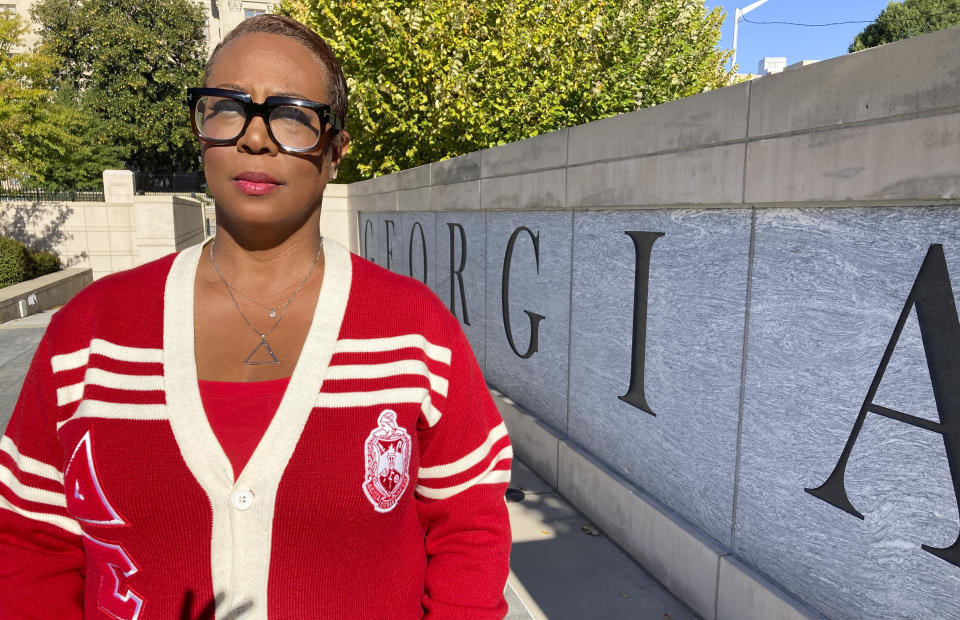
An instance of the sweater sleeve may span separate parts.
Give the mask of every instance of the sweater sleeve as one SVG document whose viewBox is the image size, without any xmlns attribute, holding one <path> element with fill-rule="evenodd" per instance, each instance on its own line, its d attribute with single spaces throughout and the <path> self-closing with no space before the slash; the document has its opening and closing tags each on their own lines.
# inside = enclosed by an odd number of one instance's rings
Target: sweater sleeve
<svg viewBox="0 0 960 620">
<path fill-rule="evenodd" d="M 79 523 L 68 514 L 64 490 L 63 460 L 56 434 L 56 402 L 48 343 L 46 336 L 35 354 L 7 429 L 0 439 L 0 617 L 27 620 L 54 618 L 67 620 L 82 618 L 85 558 Z"/>
<path fill-rule="evenodd" d="M 416 491 L 420 518 L 425 528 L 427 563 L 423 605 L 426 618 L 432 620 L 501 619 L 507 614 L 507 606 L 503 594 L 508 573 L 511 538 L 509 519 L 504 496 L 510 477 L 512 450 L 506 429 L 493 402 L 469 345 L 457 326 L 457 344 L 452 348 L 448 392 L 438 420 L 431 426 L 420 431 L 420 466 Z"/>
</svg>

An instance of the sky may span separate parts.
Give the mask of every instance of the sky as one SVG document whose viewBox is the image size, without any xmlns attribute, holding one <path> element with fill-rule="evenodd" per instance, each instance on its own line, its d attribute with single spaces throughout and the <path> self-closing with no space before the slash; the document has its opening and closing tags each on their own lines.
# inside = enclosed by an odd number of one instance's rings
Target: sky
<svg viewBox="0 0 960 620">
<path fill-rule="evenodd" d="M 739 28 L 737 60 L 741 73 L 756 73 L 759 61 L 764 57 L 787 57 L 788 64 L 806 60 L 823 60 L 846 54 L 851 41 L 868 23 L 851 24 L 817 27 L 751 23 L 742 21 Z M 744 18 L 756 22 L 771 21 L 818 24 L 848 21 L 872 21 L 888 4 L 890 0 L 770 0 L 749 13 Z M 731 49 L 733 40 L 734 9 L 749 6 L 754 0 L 706 0 L 707 8 L 720 7 L 728 13 L 722 29 L 721 49 Z"/>
</svg>

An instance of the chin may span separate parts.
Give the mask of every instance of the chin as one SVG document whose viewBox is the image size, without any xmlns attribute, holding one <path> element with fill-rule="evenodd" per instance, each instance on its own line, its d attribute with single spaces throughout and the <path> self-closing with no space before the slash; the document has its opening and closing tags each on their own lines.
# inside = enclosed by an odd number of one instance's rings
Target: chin
<svg viewBox="0 0 960 620">
<path fill-rule="evenodd" d="M 224 224 L 237 233 L 244 229 L 249 229 L 253 235 L 270 236 L 275 234 L 288 235 L 305 226 L 310 219 L 314 209 L 304 208 L 292 210 L 290 201 L 276 201 L 263 197 L 245 197 L 241 200 L 233 200 L 217 203 L 218 219 L 222 216 Z"/>
</svg>

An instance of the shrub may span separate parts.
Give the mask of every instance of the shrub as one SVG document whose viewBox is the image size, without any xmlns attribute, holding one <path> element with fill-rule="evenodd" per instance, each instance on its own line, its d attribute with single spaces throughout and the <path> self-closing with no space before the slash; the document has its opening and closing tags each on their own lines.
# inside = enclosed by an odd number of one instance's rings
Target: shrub
<svg viewBox="0 0 960 620">
<path fill-rule="evenodd" d="M 51 252 L 39 251 L 30 254 L 31 266 L 30 272 L 28 277 L 33 278 L 59 271 L 61 268 L 61 262 L 59 256 Z"/>
<path fill-rule="evenodd" d="M 0 236 L 0 288 L 21 282 L 29 277 L 31 263 L 29 253 L 23 244 L 7 237 Z"/>
</svg>

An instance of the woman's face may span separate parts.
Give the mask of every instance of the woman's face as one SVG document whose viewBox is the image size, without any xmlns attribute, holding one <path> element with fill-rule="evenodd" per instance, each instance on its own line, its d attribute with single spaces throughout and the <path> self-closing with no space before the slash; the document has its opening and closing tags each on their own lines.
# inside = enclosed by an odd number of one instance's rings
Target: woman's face
<svg viewBox="0 0 960 620">
<path fill-rule="evenodd" d="M 257 116 L 251 119 L 244 133 L 234 145 L 220 146 L 202 145 L 205 173 L 209 188 L 219 207 L 218 216 L 224 219 L 223 224 L 265 233 L 269 230 L 289 234 L 302 227 L 320 205 L 323 192 L 334 164 L 339 162 L 345 148 L 338 151 L 327 143 L 331 137 L 329 131 L 312 152 L 300 154 L 283 153 L 270 137 L 263 117 Z M 234 40 L 223 49 L 208 76 L 204 86 L 242 91 L 250 94 L 254 102 L 263 102 L 267 96 L 281 95 L 329 103 L 328 75 L 325 66 L 302 44 L 282 36 L 266 33 L 251 33 Z M 344 135 L 343 145 L 347 145 L 348 137 Z"/>
</svg>

